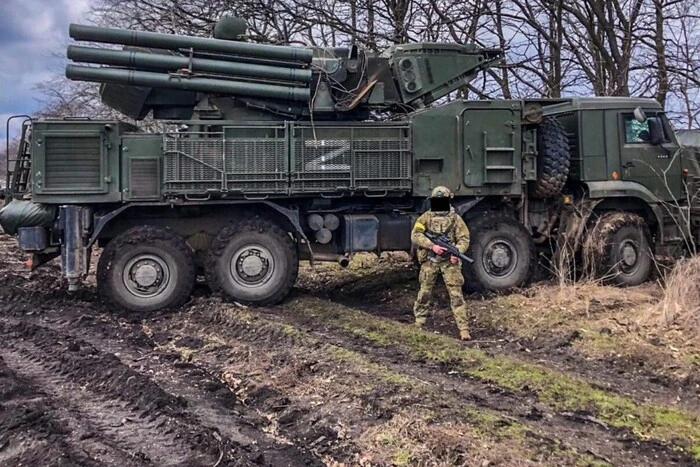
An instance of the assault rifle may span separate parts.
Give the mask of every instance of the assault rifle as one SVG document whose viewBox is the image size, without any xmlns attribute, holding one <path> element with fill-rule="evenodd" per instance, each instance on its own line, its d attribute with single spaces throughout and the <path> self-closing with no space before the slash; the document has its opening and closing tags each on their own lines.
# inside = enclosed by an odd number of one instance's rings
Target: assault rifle
<svg viewBox="0 0 700 467">
<path fill-rule="evenodd" d="M 441 247 L 445 249 L 448 253 L 461 259 L 469 263 L 473 263 L 473 259 L 460 252 L 458 248 L 453 244 L 445 234 L 437 234 L 427 231 L 422 232 L 432 243 Z"/>
</svg>

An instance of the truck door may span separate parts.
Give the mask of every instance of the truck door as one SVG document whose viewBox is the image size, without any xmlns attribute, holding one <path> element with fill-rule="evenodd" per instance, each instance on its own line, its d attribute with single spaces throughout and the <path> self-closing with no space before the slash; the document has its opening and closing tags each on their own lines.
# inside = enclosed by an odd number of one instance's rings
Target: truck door
<svg viewBox="0 0 700 467">
<path fill-rule="evenodd" d="M 664 124 L 665 141 L 659 145 L 654 145 L 650 143 L 649 119 L 643 123 L 637 121 L 632 112 L 620 114 L 619 122 L 620 148 L 620 173 L 622 180 L 633 181 L 642 184 L 658 197 L 665 200 L 679 199 L 681 195 L 682 179 L 680 154 L 677 154 L 678 145 L 673 140 L 670 128 L 665 118 L 661 118 Z M 646 110 L 647 117 L 657 116 L 662 117 L 654 110 Z"/>
</svg>

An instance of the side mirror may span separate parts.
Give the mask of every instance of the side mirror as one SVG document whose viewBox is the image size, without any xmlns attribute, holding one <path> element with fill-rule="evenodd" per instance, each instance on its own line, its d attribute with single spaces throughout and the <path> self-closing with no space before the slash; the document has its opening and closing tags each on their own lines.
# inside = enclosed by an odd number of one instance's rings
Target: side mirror
<svg viewBox="0 0 700 467">
<path fill-rule="evenodd" d="M 637 107 L 633 112 L 636 121 L 640 123 L 645 123 L 647 119 L 645 112 L 640 108 L 642 107 Z"/>
<path fill-rule="evenodd" d="M 652 117 L 647 120 L 649 130 L 650 138 L 650 143 L 654 145 L 658 145 L 666 141 L 665 135 L 662 122 L 660 118 L 656 117 Z"/>
</svg>

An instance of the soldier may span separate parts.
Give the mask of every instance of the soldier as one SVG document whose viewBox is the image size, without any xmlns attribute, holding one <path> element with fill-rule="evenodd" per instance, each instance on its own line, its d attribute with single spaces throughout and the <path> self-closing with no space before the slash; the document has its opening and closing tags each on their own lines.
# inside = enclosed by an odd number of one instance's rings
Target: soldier
<svg viewBox="0 0 700 467">
<path fill-rule="evenodd" d="M 468 249 L 470 238 L 469 231 L 463 219 L 455 212 L 450 203 L 452 195 L 448 188 L 440 186 L 433 189 L 430 199 L 430 210 L 421 215 L 417 220 L 411 234 L 412 243 L 419 248 L 417 254 L 421 266 L 419 279 L 420 283 L 420 289 L 414 305 L 414 313 L 417 327 L 421 327 L 425 324 L 428 314 L 428 307 L 434 285 L 439 274 L 442 275 L 450 297 L 451 307 L 462 340 L 467 340 L 471 338 L 469 331 L 466 308 L 462 290 L 464 279 L 461 268 L 461 260 L 453 255 L 445 255 L 445 249 L 433 243 L 422 233 L 427 230 L 436 234 L 445 234 L 456 247 L 463 253 Z"/>
</svg>

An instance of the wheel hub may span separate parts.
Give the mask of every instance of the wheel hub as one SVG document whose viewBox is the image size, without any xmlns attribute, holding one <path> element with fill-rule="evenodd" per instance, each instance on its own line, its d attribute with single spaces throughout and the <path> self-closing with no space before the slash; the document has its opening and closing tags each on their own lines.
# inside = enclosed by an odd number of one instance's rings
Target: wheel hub
<svg viewBox="0 0 700 467">
<path fill-rule="evenodd" d="M 134 280 L 138 286 L 143 287 L 149 287 L 154 285 L 157 281 L 159 276 L 162 276 L 162 271 L 159 271 L 157 265 L 146 262 L 145 264 L 140 264 L 135 266 L 135 271 L 133 275 Z"/>
<path fill-rule="evenodd" d="M 486 247 L 484 251 L 484 266 L 486 270 L 491 276 L 500 277 L 505 277 L 511 274 L 517 265 L 518 256 L 517 251 L 512 243 L 505 239 L 493 239 Z"/>
<path fill-rule="evenodd" d="M 265 261 L 261 258 L 254 254 L 250 254 L 250 255 L 239 260 L 240 261 L 242 273 L 248 277 L 253 277 L 258 276 L 265 271 L 267 266 Z"/>
<path fill-rule="evenodd" d="M 136 256 L 129 261 L 124 269 L 123 279 L 128 291 L 137 296 L 144 298 L 155 296 L 162 292 L 169 283 L 170 275 L 169 269 L 165 261 L 157 255 L 143 254 Z"/>
<path fill-rule="evenodd" d="M 268 281 L 274 269 L 274 261 L 270 252 L 264 247 L 260 245 L 248 245 L 238 250 L 232 257 L 230 270 L 233 277 L 239 284 L 250 287 L 260 286 Z"/>
<path fill-rule="evenodd" d="M 493 251 L 491 256 L 491 260 L 494 266 L 498 268 L 503 268 L 507 266 L 510 261 L 509 252 L 504 248 L 498 245 Z"/>
<path fill-rule="evenodd" d="M 631 271 L 635 266 L 637 262 L 638 258 L 638 253 L 636 244 L 630 241 L 626 241 L 620 245 L 620 255 L 621 267 L 627 272 Z"/>
</svg>

